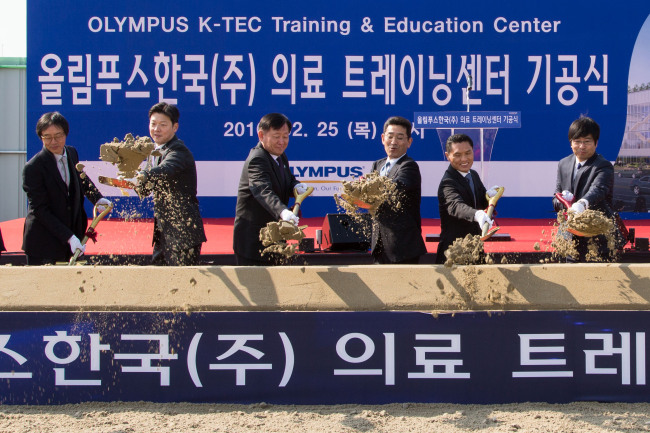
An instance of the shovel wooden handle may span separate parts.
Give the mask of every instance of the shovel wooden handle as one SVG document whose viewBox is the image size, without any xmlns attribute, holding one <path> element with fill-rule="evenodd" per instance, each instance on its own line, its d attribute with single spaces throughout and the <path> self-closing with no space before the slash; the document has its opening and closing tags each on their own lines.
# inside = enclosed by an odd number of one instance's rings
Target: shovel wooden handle
<svg viewBox="0 0 650 433">
<path fill-rule="evenodd" d="M 497 193 L 493 197 L 489 197 L 486 192 L 486 197 L 488 200 L 488 207 L 486 211 L 487 216 L 491 219 L 494 212 L 494 209 L 498 201 L 504 193 L 505 187 L 497 187 Z M 482 227 L 482 237 L 486 237 L 486 236 L 490 230 L 489 227 L 489 223 L 485 222 Z M 497 228 L 492 234 L 498 230 Z"/>
<path fill-rule="evenodd" d="M 112 201 L 108 206 L 106 206 L 105 210 L 98 214 L 98 206 L 101 206 L 96 203 L 93 209 L 93 219 L 91 223 L 89 228 L 86 233 L 92 233 L 100 221 L 111 211 L 113 207 Z M 81 249 L 77 249 L 74 254 L 69 263 L 70 266 L 75 265 L 76 261 L 81 253 Z M 82 246 L 86 244 L 89 238 L 87 234 L 83 238 L 81 242 Z"/>
<path fill-rule="evenodd" d="M 295 203 L 293 209 L 293 213 L 297 215 L 301 205 L 302 201 L 314 191 L 314 188 L 310 186 L 307 189 L 303 194 L 298 194 L 297 190 L 294 188 Z"/>
</svg>

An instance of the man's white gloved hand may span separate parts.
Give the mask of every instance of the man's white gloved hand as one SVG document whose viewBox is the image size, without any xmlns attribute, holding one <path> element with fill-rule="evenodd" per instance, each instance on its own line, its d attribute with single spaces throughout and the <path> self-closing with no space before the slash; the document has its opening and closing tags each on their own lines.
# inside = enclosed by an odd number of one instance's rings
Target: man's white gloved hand
<svg viewBox="0 0 650 433">
<path fill-rule="evenodd" d="M 577 214 L 579 214 L 585 211 L 587 207 L 585 202 L 583 201 L 585 200 L 578 200 L 577 202 L 573 203 L 569 209 L 569 211 L 574 212 Z"/>
<path fill-rule="evenodd" d="M 564 190 L 561 194 L 563 198 L 569 202 L 570 202 L 574 199 L 574 195 L 569 191 L 568 190 Z"/>
<path fill-rule="evenodd" d="M 284 209 L 281 213 L 281 220 L 291 222 L 297 226 L 299 223 L 299 217 L 294 214 L 293 212 L 288 209 Z"/>
<path fill-rule="evenodd" d="M 302 195 L 303 194 L 307 191 L 308 187 L 307 185 L 303 183 L 298 183 L 294 188 L 298 195 Z"/>
<path fill-rule="evenodd" d="M 145 180 L 146 176 L 144 171 L 138 171 L 136 174 L 135 180 L 135 184 L 138 186 L 142 186 Z"/>
<path fill-rule="evenodd" d="M 484 224 L 487 223 L 489 224 L 488 228 L 491 228 L 493 225 L 493 220 L 489 218 L 486 212 L 482 210 L 477 210 L 474 216 L 474 221 L 478 223 L 480 228 L 482 229 Z"/>
<path fill-rule="evenodd" d="M 501 188 L 497 185 L 493 186 L 486 192 L 489 198 L 490 198 L 494 197 L 497 193 L 498 188 Z"/>
<path fill-rule="evenodd" d="M 71 251 L 74 255 L 77 249 L 81 250 L 81 254 L 79 255 L 83 255 L 85 252 L 85 245 L 82 245 L 80 240 L 74 235 L 72 235 L 68 240 L 68 242 L 70 246 Z"/>
<path fill-rule="evenodd" d="M 110 201 L 105 198 L 101 198 L 96 202 L 97 208 L 97 210 L 101 213 L 103 212 L 112 205 Z"/>
</svg>

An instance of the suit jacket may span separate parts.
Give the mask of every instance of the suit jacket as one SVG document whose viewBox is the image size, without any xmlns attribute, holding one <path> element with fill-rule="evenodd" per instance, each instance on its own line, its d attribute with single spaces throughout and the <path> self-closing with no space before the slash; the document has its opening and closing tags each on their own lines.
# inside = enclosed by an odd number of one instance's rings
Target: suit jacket
<svg viewBox="0 0 650 433">
<path fill-rule="evenodd" d="M 160 240 L 164 240 L 166 246 L 179 250 L 184 250 L 192 248 L 201 244 L 207 240 L 205 234 L 197 197 L 197 176 L 195 160 L 190 150 L 184 145 L 183 141 L 174 136 L 162 149 L 162 155 L 157 166 L 152 168 L 144 173 L 144 179 L 136 189 L 143 197 L 153 193 L 154 209 L 154 227 L 153 244 L 156 245 Z"/>
<path fill-rule="evenodd" d="M 450 164 L 443 176 L 438 189 L 438 196 L 441 225 L 440 243 L 437 250 L 436 263 L 442 264 L 447 260 L 443 254 L 456 239 L 465 237 L 467 234 L 480 235 L 482 230 L 474 220 L 474 216 L 477 210 L 484 209 L 489 205 L 486 196 L 486 189 L 476 171 L 470 170 L 476 193 L 477 202 L 475 207 L 470 185 L 466 179 L 455 169 Z"/>
<path fill-rule="evenodd" d="M 574 194 L 574 201 L 584 198 L 589 204 L 589 209 L 602 211 L 607 217 L 613 217 L 612 203 L 614 180 L 614 166 L 600 154 L 595 153 L 592 157 L 587 160 L 577 173 L 575 180 L 572 185 L 572 178 L 576 160 L 575 155 L 571 154 L 559 161 L 558 167 L 555 192 L 570 191 Z M 597 246 L 600 258 L 607 261 L 611 259 L 607 238 L 603 235 L 590 238 Z M 573 237 L 578 255 L 574 260 L 585 261 L 588 250 L 589 238 L 579 237 Z M 563 205 L 554 197 L 553 204 L 556 211 L 564 209 Z"/>
<path fill-rule="evenodd" d="M 288 159 L 284 152 L 280 157 L 283 163 L 283 173 L 272 155 L 263 148 L 260 142 L 250 152 L 244 164 L 239 182 L 233 236 L 233 249 L 236 254 L 249 259 L 258 260 L 265 260 L 260 253 L 264 248 L 259 238 L 260 229 L 266 226 L 268 222 L 280 220 L 282 210 L 287 209 L 290 198 L 293 197 L 293 187 L 299 183 L 290 171 Z"/>
<path fill-rule="evenodd" d="M 574 195 L 574 202 L 583 198 L 589 202 L 589 208 L 603 212 L 608 216 L 612 216 L 612 202 L 614 182 L 614 166 L 600 154 L 595 153 L 592 157 L 587 160 L 577 173 L 574 185 L 572 185 L 572 178 L 576 160 L 575 155 L 572 154 L 562 159 L 558 164 L 555 192 L 561 192 L 565 190 L 571 191 Z M 553 198 L 554 207 L 557 212 L 565 207 L 555 198 Z"/>
<path fill-rule="evenodd" d="M 394 203 L 385 202 L 378 208 L 373 221 L 372 239 L 371 246 L 373 254 L 375 254 L 377 243 L 381 240 L 383 252 L 391 262 L 398 262 L 418 257 L 426 253 L 426 247 L 422 237 L 420 208 L 421 202 L 421 177 L 418 163 L 406 154 L 390 169 L 387 177 L 393 180 L 397 186 L 400 207 L 396 208 Z M 387 158 L 373 162 L 372 171 L 378 171 L 385 165 Z"/>
<path fill-rule="evenodd" d="M 81 178 L 75 167 L 79 160 L 75 147 L 65 145 L 70 182 L 67 188 L 59 172 L 54 154 L 44 148 L 27 162 L 23 170 L 23 188 L 28 198 L 28 209 L 24 224 L 23 243 L 22 247 L 26 254 L 37 258 L 58 261 L 68 261 L 72 254 L 67 241 L 73 234 L 82 240 L 88 225 L 88 218 L 83 206 L 85 196 L 89 198 L 94 205 L 102 196 L 88 177 Z"/>
</svg>

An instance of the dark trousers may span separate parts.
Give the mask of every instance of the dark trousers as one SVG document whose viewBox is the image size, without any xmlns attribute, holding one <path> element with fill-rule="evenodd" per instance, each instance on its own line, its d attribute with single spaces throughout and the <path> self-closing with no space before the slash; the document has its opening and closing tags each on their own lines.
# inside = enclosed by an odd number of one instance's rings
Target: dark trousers
<svg viewBox="0 0 650 433">
<path fill-rule="evenodd" d="M 25 263 L 29 266 L 54 265 L 57 262 L 53 259 L 41 258 L 29 255 L 26 255 L 26 259 L 27 263 Z"/>
<path fill-rule="evenodd" d="M 152 263 L 153 265 L 162 266 L 197 266 L 200 262 L 200 256 L 202 244 L 186 249 L 181 249 L 169 247 L 163 242 L 158 242 L 154 244 Z"/>
</svg>

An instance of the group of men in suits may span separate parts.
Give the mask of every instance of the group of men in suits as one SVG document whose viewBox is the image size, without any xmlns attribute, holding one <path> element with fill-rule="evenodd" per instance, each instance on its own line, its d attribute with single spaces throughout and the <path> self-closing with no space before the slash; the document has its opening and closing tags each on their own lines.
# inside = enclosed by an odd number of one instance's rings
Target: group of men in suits
<svg viewBox="0 0 650 433">
<path fill-rule="evenodd" d="M 28 200 L 28 210 L 24 227 L 22 247 L 26 254 L 28 265 L 54 264 L 58 261 L 68 261 L 77 250 L 85 253 L 85 247 L 80 240 L 86 234 L 88 219 L 83 204 L 85 196 L 96 205 L 99 213 L 112 203 L 102 196 L 88 176 L 81 176 L 75 167 L 79 160 L 76 148 L 65 144 L 70 129 L 67 120 L 58 111 L 43 114 L 37 123 L 36 132 L 43 143 L 43 149 L 27 162 L 23 171 L 23 187 Z M 149 132 L 160 154 L 154 166 L 139 173 L 136 189 L 141 197 L 153 193 L 154 210 L 153 265 L 198 265 L 202 242 L 206 241 L 197 195 L 197 178 L 195 162 L 191 152 L 176 135 L 179 125 L 180 112 L 176 106 L 161 101 L 149 110 Z"/>
<path fill-rule="evenodd" d="M 29 206 L 24 228 L 23 247 L 29 265 L 48 264 L 68 260 L 76 250 L 86 250 L 80 240 L 86 232 L 88 221 L 83 206 L 84 196 L 100 207 L 111 206 L 87 176 L 81 176 L 75 167 L 79 160 L 75 148 L 65 144 L 70 129 L 66 120 L 58 111 L 42 115 L 35 130 L 43 143 L 43 149 L 26 164 L 23 173 L 23 188 L 27 195 Z M 198 265 L 202 243 L 206 241 L 197 195 L 197 178 L 195 162 L 191 152 L 177 136 L 180 114 L 176 106 L 162 102 L 153 106 L 149 112 L 149 130 L 159 155 L 152 167 L 138 173 L 136 189 L 141 197 L 153 194 L 154 210 L 153 263 L 164 265 Z M 293 193 L 303 194 L 308 188 L 292 174 L 286 154 L 292 123 L 284 114 L 271 113 L 263 116 L 258 125 L 258 143 L 250 152 L 244 164 L 238 188 L 233 246 L 238 265 L 273 265 L 282 263 L 281 256 L 272 253 L 263 255 L 259 232 L 268 222 L 282 220 L 298 225 L 300 219 L 288 206 Z M 400 206 L 389 200 L 378 207 L 373 220 L 371 249 L 376 264 L 399 263 L 417 264 L 426 250 L 421 231 L 421 176 L 418 164 L 406 153 L 412 144 L 411 121 L 395 115 L 385 122 L 381 139 L 387 156 L 374 162 L 371 169 L 395 183 Z M 446 142 L 445 155 L 450 164 L 443 176 L 438 191 L 441 232 L 435 263 L 445 263 L 445 252 L 454 241 L 469 234 L 478 235 L 485 223 L 491 228 L 493 221 L 484 210 L 497 187 L 486 189 L 476 171 L 472 170 L 474 152 L 472 139 L 464 134 L 453 134 Z M 572 204 L 569 211 L 579 213 L 589 209 L 599 210 L 612 217 L 613 165 L 595 152 L 600 132 L 597 122 L 583 116 L 572 123 L 568 133 L 573 154 L 559 161 L 556 191 Z M 577 238 L 578 260 L 585 260 L 587 240 Z M 609 256 L 606 239 L 602 236 L 594 238 L 604 258 Z M 555 209 L 560 211 L 561 203 L 554 198 Z"/>
<path fill-rule="evenodd" d="M 298 223 L 298 217 L 288 208 L 294 187 L 302 189 L 299 194 L 306 188 L 291 173 L 285 151 L 288 145 L 292 122 L 282 114 L 272 113 L 263 117 L 258 127 L 259 144 L 250 153 L 244 165 L 239 183 L 233 245 L 238 265 L 270 265 L 279 263 L 278 256 L 260 254 L 263 248 L 257 233 L 269 222 L 281 219 Z M 376 211 L 373 221 L 371 250 L 376 264 L 417 264 L 426 250 L 421 231 L 421 176 L 418 164 L 406 154 L 412 143 L 411 122 L 396 115 L 385 122 L 381 138 L 387 156 L 374 162 L 371 169 L 394 182 L 398 193 L 399 206 L 390 200 L 383 203 Z M 446 141 L 445 156 L 450 163 L 439 185 L 438 196 L 441 225 L 441 233 L 435 262 L 442 265 L 446 260 L 445 252 L 454 241 L 467 235 L 480 235 L 485 224 L 491 228 L 494 222 L 487 213 L 488 200 L 496 194 L 498 186 L 486 189 L 476 171 L 472 169 L 474 158 L 473 140 L 467 134 L 454 134 Z M 576 201 L 570 211 L 579 213 L 588 208 L 601 210 L 610 216 L 613 185 L 613 165 L 595 152 L 599 136 L 598 125 L 590 118 L 582 117 L 571 124 L 568 137 L 574 154 L 559 162 L 557 190 Z M 586 240 L 578 239 L 579 260 L 585 260 Z M 601 245 L 603 258 L 607 257 L 605 237 L 599 237 L 595 239 Z M 572 181 L 577 162 L 581 162 L 577 177 Z"/>
</svg>

